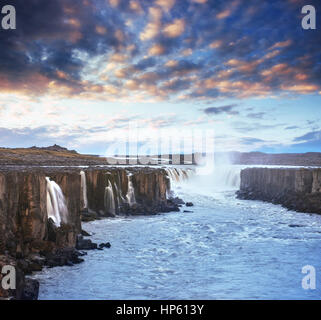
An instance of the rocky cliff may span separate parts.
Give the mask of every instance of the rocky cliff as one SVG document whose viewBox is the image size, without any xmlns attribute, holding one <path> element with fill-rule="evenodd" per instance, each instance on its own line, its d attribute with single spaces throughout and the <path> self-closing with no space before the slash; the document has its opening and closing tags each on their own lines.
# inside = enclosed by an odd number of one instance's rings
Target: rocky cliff
<svg viewBox="0 0 321 320">
<path fill-rule="evenodd" d="M 14 296 L 19 299 L 24 298 L 25 292 L 23 288 L 26 282 L 23 275 L 42 268 L 44 264 L 51 266 L 69 264 L 79 261 L 78 254 L 74 252 L 78 236 L 82 233 L 81 220 L 86 221 L 119 214 L 150 214 L 179 210 L 177 205 L 167 199 L 170 186 L 166 171 L 161 169 L 141 168 L 89 168 L 83 169 L 82 178 L 80 168 L 42 168 L 13 167 L 0 170 L 0 267 L 8 263 L 15 266 L 19 275 L 19 282 L 16 292 L 5 292 L 0 290 L 0 298 Z M 58 225 L 54 215 L 62 214 L 62 210 L 67 212 Z M 48 219 L 50 213 L 53 219 Z M 51 190 L 47 189 L 51 186 Z"/>
<path fill-rule="evenodd" d="M 241 183 L 240 190 L 237 192 L 238 198 L 244 199 L 268 201 L 276 204 L 280 204 L 289 209 L 302 212 L 317 213 L 321 214 L 321 168 L 248 168 L 241 171 Z"/>
</svg>

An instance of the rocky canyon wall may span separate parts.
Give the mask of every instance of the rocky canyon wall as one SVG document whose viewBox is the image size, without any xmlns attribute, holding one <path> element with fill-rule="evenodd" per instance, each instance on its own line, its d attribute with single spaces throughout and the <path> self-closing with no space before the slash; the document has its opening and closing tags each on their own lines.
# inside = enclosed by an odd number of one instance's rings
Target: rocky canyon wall
<svg viewBox="0 0 321 320">
<path fill-rule="evenodd" d="M 321 168 L 248 168 L 241 171 L 241 183 L 240 190 L 237 192 L 238 198 L 243 199 L 268 201 L 276 204 L 280 204 L 289 209 L 302 212 L 316 213 L 321 214 Z"/>
<path fill-rule="evenodd" d="M 12 295 L 19 299 L 23 297 L 24 274 L 41 268 L 50 255 L 52 264 L 61 265 L 69 259 L 51 255 L 60 250 L 75 248 L 78 235 L 82 233 L 81 221 L 87 221 L 120 214 L 155 214 L 159 212 L 179 211 L 178 206 L 167 199 L 170 183 L 166 171 L 162 169 L 142 168 L 49 168 L 14 167 L 5 169 L 0 167 L 0 267 L 9 261 L 11 265 L 15 266 L 19 275 L 19 288 L 13 293 L 0 291 L 0 298 Z M 54 188 L 59 188 L 63 196 L 63 203 L 66 207 L 66 215 L 59 225 L 48 217 L 49 207 L 54 207 L 62 210 L 58 202 L 62 199 L 54 199 L 48 190 L 51 181 L 54 182 Z M 79 174 L 83 170 L 83 177 Z"/>
</svg>

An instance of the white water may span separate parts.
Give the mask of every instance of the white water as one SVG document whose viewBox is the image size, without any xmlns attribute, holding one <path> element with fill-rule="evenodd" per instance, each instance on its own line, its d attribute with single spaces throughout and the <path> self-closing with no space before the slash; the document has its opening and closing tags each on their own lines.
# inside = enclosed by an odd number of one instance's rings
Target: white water
<svg viewBox="0 0 321 320">
<path fill-rule="evenodd" d="M 88 207 L 87 189 L 86 180 L 86 175 L 84 171 L 82 171 L 80 172 L 81 178 L 81 188 L 83 200 L 83 209 L 87 209 Z"/>
<path fill-rule="evenodd" d="M 46 176 L 47 186 L 47 213 L 48 219 L 51 218 L 54 222 L 57 227 L 59 227 L 63 221 L 64 224 L 65 223 L 67 222 L 68 212 L 66 201 L 61 189 L 58 184 L 54 181 L 47 177 Z"/>
<path fill-rule="evenodd" d="M 123 202 L 124 204 L 126 201 L 123 196 L 121 190 L 121 188 L 120 190 L 116 183 L 114 185 L 117 196 L 117 200 L 118 206 L 119 208 Z"/>
<path fill-rule="evenodd" d="M 130 173 L 128 176 L 128 191 L 126 197 L 129 205 L 131 206 L 135 204 L 136 203 L 134 187 L 133 186 L 132 180 L 132 176 Z"/>
<path fill-rule="evenodd" d="M 193 169 L 189 168 L 183 168 L 185 169 L 180 168 L 170 167 L 166 167 L 165 170 L 166 171 L 168 176 L 170 179 L 172 184 L 179 183 L 189 180 L 193 175 L 195 173 Z"/>
<path fill-rule="evenodd" d="M 116 211 L 115 206 L 115 199 L 112 185 L 110 181 L 108 181 L 108 185 L 105 189 L 105 207 L 106 211 L 110 214 L 115 215 Z"/>
</svg>

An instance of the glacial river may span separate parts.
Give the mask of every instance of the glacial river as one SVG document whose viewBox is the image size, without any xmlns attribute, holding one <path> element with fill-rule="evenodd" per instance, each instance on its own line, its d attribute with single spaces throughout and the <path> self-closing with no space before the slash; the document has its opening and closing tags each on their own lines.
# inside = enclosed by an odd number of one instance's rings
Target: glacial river
<svg viewBox="0 0 321 320">
<path fill-rule="evenodd" d="M 71 267 L 62 267 L 44 270 L 34 276 L 40 281 L 40 299 L 211 299 L 321 299 L 321 216 L 288 211 L 280 206 L 256 201 L 239 200 L 235 198 L 235 190 L 228 188 L 217 189 L 210 183 L 206 185 L 202 183 L 201 179 L 191 178 L 189 182 L 179 184 L 175 187 L 176 193 L 186 201 L 193 201 L 194 207 L 181 209 L 194 212 L 161 214 L 157 216 L 107 219 L 83 224 L 84 229 L 93 234 L 92 240 L 99 243 L 109 241 L 112 245 L 111 249 L 88 252 L 84 263 Z M 302 266 L 310 265 L 316 267 L 316 290 L 304 290 L 301 283 L 303 278 Z"/>
</svg>

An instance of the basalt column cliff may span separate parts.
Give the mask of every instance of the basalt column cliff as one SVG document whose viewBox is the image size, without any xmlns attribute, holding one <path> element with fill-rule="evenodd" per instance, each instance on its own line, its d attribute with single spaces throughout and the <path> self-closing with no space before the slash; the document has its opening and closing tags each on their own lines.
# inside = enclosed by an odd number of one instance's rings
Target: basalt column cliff
<svg viewBox="0 0 321 320">
<path fill-rule="evenodd" d="M 269 201 L 276 204 L 280 204 L 289 209 L 302 212 L 317 213 L 321 214 L 321 168 L 248 168 L 241 171 L 241 184 L 240 191 L 237 192 L 239 198 L 244 199 Z"/>
</svg>

